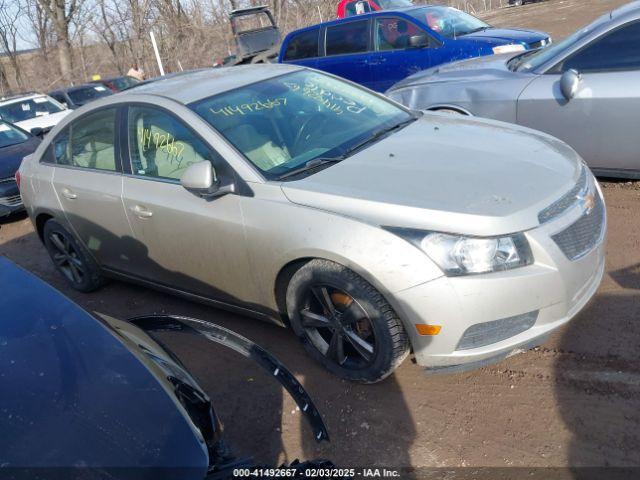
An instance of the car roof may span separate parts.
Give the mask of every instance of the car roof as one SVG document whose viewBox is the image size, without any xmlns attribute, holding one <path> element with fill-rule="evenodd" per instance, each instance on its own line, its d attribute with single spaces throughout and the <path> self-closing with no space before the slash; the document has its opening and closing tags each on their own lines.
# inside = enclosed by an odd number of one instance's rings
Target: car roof
<svg viewBox="0 0 640 480">
<path fill-rule="evenodd" d="M 40 97 L 47 96 L 46 94 L 35 92 L 30 92 L 30 93 L 14 95 L 12 96 L 0 98 L 0 104 L 9 104 L 14 103 L 25 100 Z"/>
<path fill-rule="evenodd" d="M 148 82 L 116 94 L 121 99 L 123 95 L 142 94 L 158 95 L 169 98 L 185 104 L 209 97 L 247 85 L 303 69 L 303 67 L 293 65 L 275 64 L 263 64 L 259 65 L 243 65 L 219 68 L 212 68 L 191 72 L 186 72 Z"/>
</svg>

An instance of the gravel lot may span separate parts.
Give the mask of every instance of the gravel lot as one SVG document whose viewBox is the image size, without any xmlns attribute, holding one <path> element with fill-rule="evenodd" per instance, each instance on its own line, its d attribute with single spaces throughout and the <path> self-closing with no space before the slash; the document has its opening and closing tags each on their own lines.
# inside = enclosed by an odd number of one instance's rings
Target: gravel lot
<svg viewBox="0 0 640 480">
<path fill-rule="evenodd" d="M 640 466 L 640 228 L 640 182 L 603 182 L 609 217 L 607 273 L 597 296 L 574 321 L 554 335 L 543 347 L 471 373 L 446 376 L 426 376 L 421 369 L 407 360 L 394 376 L 375 386 L 359 386 L 335 379 L 309 359 L 290 331 L 251 319 L 223 312 L 128 284 L 113 282 L 97 293 L 80 294 L 70 290 L 55 271 L 27 218 L 21 217 L 0 221 L 0 252 L 47 281 L 88 310 L 121 318 L 153 312 L 168 312 L 198 317 L 235 329 L 270 350 L 284 361 L 304 384 L 323 413 L 333 441 L 317 446 L 294 403 L 276 384 L 247 362 L 203 340 L 166 334 L 163 339 L 180 355 L 214 400 L 218 412 L 226 422 L 227 433 L 236 452 L 253 453 L 258 460 L 271 463 L 299 458 L 326 457 L 341 465 L 481 466 Z M 610 0 L 566 0 L 545 2 L 500 11 L 485 17 L 493 24 L 545 29 L 558 39 L 608 9 L 625 2 Z"/>
</svg>

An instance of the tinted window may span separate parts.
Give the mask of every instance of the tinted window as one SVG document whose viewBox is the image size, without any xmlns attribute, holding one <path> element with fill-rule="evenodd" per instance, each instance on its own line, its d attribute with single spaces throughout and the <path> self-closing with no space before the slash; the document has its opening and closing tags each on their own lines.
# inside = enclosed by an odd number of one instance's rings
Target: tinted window
<svg viewBox="0 0 640 480">
<path fill-rule="evenodd" d="M 2 148 L 13 145 L 25 142 L 31 137 L 28 134 L 9 124 L 0 121 L 0 148 Z"/>
<path fill-rule="evenodd" d="M 238 149 L 246 158 L 269 178 L 277 178 L 315 158 L 340 156 L 378 132 L 410 120 L 410 114 L 388 101 L 365 90 L 321 73 L 305 70 L 251 84 L 195 103 L 191 107 Z"/>
<path fill-rule="evenodd" d="M 82 117 L 73 123 L 57 136 L 52 145 L 53 160 L 56 164 L 111 171 L 116 171 L 115 146 L 115 131 L 116 109 L 105 109 Z"/>
<path fill-rule="evenodd" d="M 412 23 L 400 18 L 378 18 L 375 22 L 375 34 L 376 48 L 380 51 L 403 49 L 410 47 L 409 40 L 411 36 L 420 35 L 427 35 L 424 31 Z"/>
<path fill-rule="evenodd" d="M 640 21 L 618 29 L 607 35 L 593 42 L 563 62 L 561 70 L 575 69 L 580 72 L 599 71 L 630 70 L 640 69 Z"/>
<path fill-rule="evenodd" d="M 187 167 L 194 163 L 206 160 L 213 162 L 218 158 L 216 153 L 207 146 L 188 128 L 180 121 L 168 113 L 154 108 L 144 107 L 129 107 L 129 142 L 132 172 L 137 175 L 159 178 L 179 180 Z"/>
<path fill-rule="evenodd" d="M 284 60 L 293 60 L 317 57 L 319 48 L 319 29 L 313 29 L 313 30 L 299 34 L 288 43 L 285 55 Z"/>
<path fill-rule="evenodd" d="M 93 86 L 89 86 L 68 91 L 68 95 L 73 102 L 78 105 L 82 105 L 96 99 L 106 96 L 111 95 L 113 92 L 104 85 L 97 85 Z"/>
<path fill-rule="evenodd" d="M 326 55 L 336 55 L 353 53 L 366 52 L 368 48 L 368 20 L 364 20 L 345 23 L 326 28 Z"/>
</svg>

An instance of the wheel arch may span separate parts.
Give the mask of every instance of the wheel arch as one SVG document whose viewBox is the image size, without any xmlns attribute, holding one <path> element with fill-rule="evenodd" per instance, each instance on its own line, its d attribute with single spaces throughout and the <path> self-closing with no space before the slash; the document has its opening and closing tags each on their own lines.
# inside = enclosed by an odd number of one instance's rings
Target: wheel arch
<svg viewBox="0 0 640 480">
<path fill-rule="evenodd" d="M 40 240 L 40 241 L 44 243 L 44 227 L 47 221 L 56 218 L 51 213 L 47 212 L 40 212 L 35 216 L 35 220 L 34 222 L 37 234 Z"/>
<path fill-rule="evenodd" d="M 466 116 L 473 116 L 473 113 L 466 109 L 457 105 L 449 104 L 438 104 L 430 106 L 425 110 L 436 112 L 443 110 L 452 110 Z"/>
</svg>

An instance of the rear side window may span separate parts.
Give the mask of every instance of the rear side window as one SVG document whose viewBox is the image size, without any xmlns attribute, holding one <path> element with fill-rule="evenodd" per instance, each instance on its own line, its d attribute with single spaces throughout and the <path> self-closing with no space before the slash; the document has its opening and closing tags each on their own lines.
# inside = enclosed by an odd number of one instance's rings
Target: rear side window
<svg viewBox="0 0 640 480">
<path fill-rule="evenodd" d="M 108 108 L 82 117 L 74 122 L 56 137 L 50 148 L 49 161 L 59 165 L 65 165 L 83 168 L 111 171 L 116 171 L 115 140 L 115 130 L 116 108 Z"/>
<path fill-rule="evenodd" d="M 580 72 L 601 72 L 623 70 L 640 70 L 640 22 L 634 22 L 618 29 L 593 42 L 563 62 L 561 70 L 566 71 L 570 69 L 575 69 Z"/>
<path fill-rule="evenodd" d="M 317 57 L 319 48 L 319 29 L 314 29 L 303 33 L 296 36 L 288 43 L 284 58 L 284 60 L 296 60 Z"/>
<path fill-rule="evenodd" d="M 183 123 L 173 116 L 161 110 L 150 107 L 129 107 L 129 144 L 132 173 L 136 175 L 155 178 L 179 180 L 187 167 L 195 163 L 207 160 L 217 167 L 221 161 L 219 155 L 210 148 L 202 141 Z"/>
<path fill-rule="evenodd" d="M 337 55 L 366 52 L 368 50 L 369 28 L 369 20 L 360 20 L 327 27 L 326 32 L 326 55 Z"/>
</svg>

